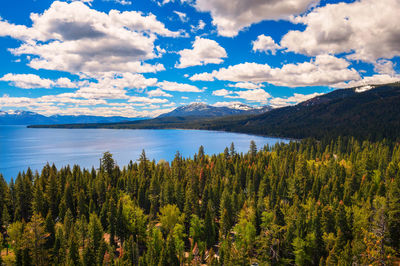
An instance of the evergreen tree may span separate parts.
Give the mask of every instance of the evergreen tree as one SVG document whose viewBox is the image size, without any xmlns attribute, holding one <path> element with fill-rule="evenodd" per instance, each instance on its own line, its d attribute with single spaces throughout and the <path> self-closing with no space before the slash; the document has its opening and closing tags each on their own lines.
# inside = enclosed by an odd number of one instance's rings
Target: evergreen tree
<svg viewBox="0 0 400 266">
<path fill-rule="evenodd" d="M 159 266 L 165 266 L 174 265 L 178 265 L 179 263 L 179 261 L 176 254 L 175 244 L 174 239 L 172 235 L 168 235 L 166 242 L 166 244 L 163 249 L 161 253 L 161 258 L 159 264 Z"/>
<path fill-rule="evenodd" d="M 30 222 L 27 225 L 25 229 L 24 238 L 29 241 L 27 242 L 30 253 L 32 260 L 33 265 L 43 265 L 46 261 L 48 256 L 46 250 L 45 251 L 46 234 L 44 226 L 44 221 L 42 217 L 34 212 Z"/>
<path fill-rule="evenodd" d="M 235 156 L 236 153 L 234 143 L 232 142 L 230 146 L 229 152 L 230 150 L 230 155 L 231 157 Z"/>
<path fill-rule="evenodd" d="M 107 151 L 107 152 L 104 153 L 102 158 L 101 161 L 101 165 L 103 169 L 107 172 L 109 176 L 112 176 L 113 171 L 115 166 L 115 162 L 113 158 L 111 153 Z"/>
<path fill-rule="evenodd" d="M 249 152 L 251 156 L 251 157 L 255 157 L 257 153 L 257 148 L 256 144 L 254 140 L 253 139 L 250 143 L 250 147 Z"/>
<path fill-rule="evenodd" d="M 75 234 L 71 234 L 70 240 L 69 241 L 69 245 L 68 258 L 67 260 L 69 265 L 80 265 L 81 261 L 80 260 L 79 249 L 78 242 L 76 238 Z"/>
<path fill-rule="evenodd" d="M 29 170 L 7 184 L 0 175 L 0 235 L 4 236 L 2 245 L 9 244 L 15 256 L 12 265 L 50 264 L 55 265 L 126 265 L 179 265 L 208 263 L 208 265 L 246 265 L 256 262 L 277 265 L 350 265 L 392 265 L 400 253 L 399 241 L 400 221 L 400 144 L 387 141 L 373 143 L 368 141 L 360 142 L 352 137 L 339 140 L 304 140 L 267 147 L 258 153 L 237 154 L 232 143 L 230 150 L 218 155 L 206 156 L 201 149 L 194 159 L 184 158 L 178 153 L 172 163 L 149 161 L 143 151 L 139 160 L 121 169 L 114 163 L 108 172 L 103 165 L 99 171 L 82 169 L 78 166 L 58 168 L 46 164 L 40 176 Z"/>
</svg>

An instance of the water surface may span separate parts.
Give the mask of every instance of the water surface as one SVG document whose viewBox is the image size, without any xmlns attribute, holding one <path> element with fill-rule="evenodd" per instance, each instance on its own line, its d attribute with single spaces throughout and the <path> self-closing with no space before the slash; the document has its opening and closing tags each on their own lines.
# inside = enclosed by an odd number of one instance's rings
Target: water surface
<svg viewBox="0 0 400 266">
<path fill-rule="evenodd" d="M 48 162 L 53 163 L 58 167 L 77 164 L 84 168 L 98 167 L 100 158 L 105 151 L 111 152 L 118 165 L 123 166 L 128 164 L 130 160 L 137 161 L 143 148 L 148 158 L 158 161 L 162 159 L 172 161 L 177 150 L 185 157 L 192 157 L 197 152 L 200 145 L 204 145 L 205 153 L 212 154 L 220 153 L 234 141 L 236 152 L 248 152 L 250 140 L 255 140 L 258 147 L 262 147 L 267 144 L 272 145 L 278 142 L 288 142 L 288 140 L 235 133 L 220 132 L 199 130 L 179 130 L 175 129 L 157 130 L 132 130 L 110 129 L 71 129 L 27 128 L 23 126 L 0 126 L 0 172 L 7 181 L 14 177 L 21 171 L 25 171 L 29 166 L 33 170 L 40 170 Z"/>
</svg>

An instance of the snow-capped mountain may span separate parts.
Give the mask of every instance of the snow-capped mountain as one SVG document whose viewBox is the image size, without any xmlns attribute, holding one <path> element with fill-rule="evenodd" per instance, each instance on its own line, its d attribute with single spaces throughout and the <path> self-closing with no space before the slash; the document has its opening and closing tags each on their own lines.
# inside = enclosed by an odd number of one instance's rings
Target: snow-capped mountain
<svg viewBox="0 0 400 266">
<path fill-rule="evenodd" d="M 188 105 L 181 106 L 170 112 L 161 115 L 158 117 L 185 117 L 189 116 L 204 117 L 217 117 L 230 115 L 249 114 L 258 114 L 263 113 L 272 109 L 270 106 L 254 107 L 249 106 L 241 103 L 233 103 L 227 106 L 216 106 L 208 105 L 204 103 L 192 103 Z"/>
</svg>

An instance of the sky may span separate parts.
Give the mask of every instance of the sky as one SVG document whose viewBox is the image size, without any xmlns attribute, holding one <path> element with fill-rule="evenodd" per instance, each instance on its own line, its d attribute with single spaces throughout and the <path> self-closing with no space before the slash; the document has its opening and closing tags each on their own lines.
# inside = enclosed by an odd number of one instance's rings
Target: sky
<svg viewBox="0 0 400 266">
<path fill-rule="evenodd" d="M 388 83 L 400 80 L 400 24 L 398 20 L 400 0 L 370 0 L 348 1 L 304 0 L 101 0 L 60 1 L 39 0 L 3 1 L 0 6 L 0 111 L 27 110 L 46 115 L 85 115 L 143 117 L 153 117 L 189 103 L 202 102 L 216 106 L 230 106 L 239 103 L 255 106 L 269 105 L 275 108 L 294 104 L 340 88 Z"/>
</svg>

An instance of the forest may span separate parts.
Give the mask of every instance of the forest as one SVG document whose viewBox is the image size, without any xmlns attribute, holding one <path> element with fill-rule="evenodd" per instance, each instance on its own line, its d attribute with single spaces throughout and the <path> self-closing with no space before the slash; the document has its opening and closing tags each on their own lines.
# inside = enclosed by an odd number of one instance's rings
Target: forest
<svg viewBox="0 0 400 266">
<path fill-rule="evenodd" d="M 273 109 L 262 114 L 252 115 L 231 115 L 220 117 L 164 117 L 135 121 L 115 123 L 96 123 L 53 125 L 33 125 L 28 127 L 37 128 L 102 128 L 125 129 L 164 129 L 169 128 L 213 130 L 233 132 L 299 139 L 308 138 L 325 139 L 335 139 L 341 136 L 354 137 L 360 140 L 366 140 L 379 141 L 383 139 L 399 140 L 400 124 L 400 82 L 381 85 L 361 93 L 357 92 L 357 88 L 335 90 L 331 92 L 300 103 L 296 105 Z"/>
<path fill-rule="evenodd" d="M 386 141 L 372 142 L 340 137 L 333 141 L 320 141 L 309 139 L 272 146 L 258 147 L 251 141 L 248 153 L 237 153 L 233 144 L 218 155 L 207 156 L 202 146 L 193 157 L 184 158 L 177 152 L 173 161 L 149 161 L 144 151 L 138 159 L 123 167 L 117 166 L 110 152 L 104 153 L 98 169 L 82 169 L 77 165 L 57 169 L 54 165 L 46 165 L 39 173 L 27 170 L 8 183 L 0 175 L 0 238 L 1 248 L 0 265 L 240 265 L 389 265 L 400 262 L 400 143 Z"/>
</svg>

